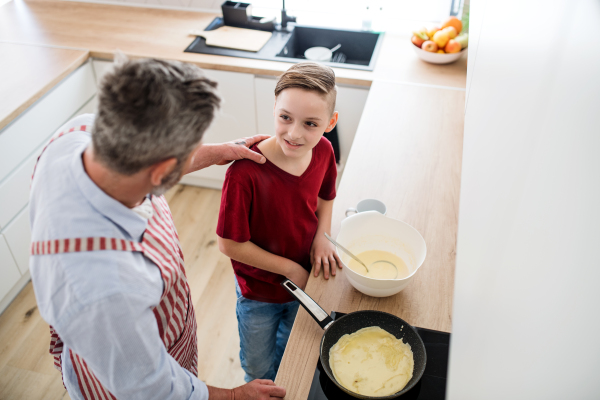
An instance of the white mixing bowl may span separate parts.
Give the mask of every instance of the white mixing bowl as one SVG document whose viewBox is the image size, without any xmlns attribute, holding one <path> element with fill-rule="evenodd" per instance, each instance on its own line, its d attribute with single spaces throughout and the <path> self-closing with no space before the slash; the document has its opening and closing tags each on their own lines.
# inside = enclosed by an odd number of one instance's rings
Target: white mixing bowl
<svg viewBox="0 0 600 400">
<path fill-rule="evenodd" d="M 375 297 L 385 297 L 393 295 L 404 289 L 414 277 L 417 271 L 424 261 L 426 256 L 426 245 L 424 239 L 416 229 L 404 222 L 387 217 L 375 211 L 368 211 L 353 215 L 343 220 L 336 241 L 356 255 L 369 250 L 380 250 L 389 252 L 398 256 L 404 261 L 409 270 L 409 276 L 403 279 L 387 280 L 370 278 L 359 274 L 348 267 L 351 258 L 343 252 L 338 249 L 337 253 L 344 266 L 344 274 L 352 285 L 362 293 Z"/>
</svg>

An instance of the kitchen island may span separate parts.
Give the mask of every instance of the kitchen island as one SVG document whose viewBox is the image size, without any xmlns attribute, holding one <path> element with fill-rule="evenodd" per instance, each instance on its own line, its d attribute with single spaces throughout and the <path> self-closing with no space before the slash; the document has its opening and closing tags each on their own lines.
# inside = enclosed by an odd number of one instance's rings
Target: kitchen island
<svg viewBox="0 0 600 400">
<path fill-rule="evenodd" d="M 349 312 L 366 309 L 382 310 L 397 315 L 413 325 L 450 332 L 452 320 L 452 304 L 465 100 L 466 62 L 465 58 L 446 66 L 426 64 L 414 55 L 408 35 L 386 34 L 374 72 L 334 69 L 339 83 L 371 87 L 370 91 L 343 175 L 334 207 L 332 235 L 336 235 L 345 210 L 364 198 L 377 198 L 386 203 L 389 217 L 403 220 L 415 227 L 424 237 L 428 248 L 427 259 L 409 286 L 397 295 L 381 299 L 364 296 L 349 285 L 341 271 L 327 282 L 321 277 L 309 279 L 306 291 L 327 311 Z M 289 63 L 186 53 L 182 51 L 192 40 L 187 32 L 207 25 L 216 15 L 194 12 L 57 1 L 12 1 L 0 8 L 0 42 L 23 46 L 42 46 L 83 52 L 54 72 L 56 81 L 90 57 L 110 59 L 117 49 L 131 57 L 153 57 L 192 62 L 203 68 L 275 76 L 288 68 Z M 287 399 L 306 399 L 317 362 L 322 329 L 301 309 L 295 323 L 276 381 L 287 389 Z M 33 95 L 20 99 L 22 111 L 48 88 L 47 78 L 30 91 Z M 0 116 L 0 126 L 8 125 L 15 116 L 14 109 Z M 7 89 L 1 96 L 10 99 L 14 94 Z"/>
</svg>

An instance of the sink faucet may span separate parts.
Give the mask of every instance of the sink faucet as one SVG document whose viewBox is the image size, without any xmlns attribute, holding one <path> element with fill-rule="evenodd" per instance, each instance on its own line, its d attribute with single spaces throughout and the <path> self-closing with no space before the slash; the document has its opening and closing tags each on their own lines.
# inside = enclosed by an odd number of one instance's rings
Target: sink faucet
<svg viewBox="0 0 600 400">
<path fill-rule="evenodd" d="M 285 0 L 281 0 L 283 1 L 283 7 L 281 13 L 281 27 L 282 29 L 286 29 L 287 27 L 287 23 L 290 22 L 296 22 L 296 17 L 288 16 L 285 7 Z"/>
</svg>

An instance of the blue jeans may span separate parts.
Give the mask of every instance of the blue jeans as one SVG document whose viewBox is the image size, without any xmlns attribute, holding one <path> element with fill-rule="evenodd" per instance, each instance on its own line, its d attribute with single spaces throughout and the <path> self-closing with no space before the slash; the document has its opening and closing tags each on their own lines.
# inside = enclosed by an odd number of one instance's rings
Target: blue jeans
<svg viewBox="0 0 600 400">
<path fill-rule="evenodd" d="M 241 365 L 245 372 L 245 378 L 246 382 L 256 379 L 275 379 L 299 306 L 297 301 L 280 304 L 262 302 L 248 299 L 242 296 L 236 279 L 236 291 L 237 297 L 236 312 L 240 341 L 240 355 Z"/>
</svg>

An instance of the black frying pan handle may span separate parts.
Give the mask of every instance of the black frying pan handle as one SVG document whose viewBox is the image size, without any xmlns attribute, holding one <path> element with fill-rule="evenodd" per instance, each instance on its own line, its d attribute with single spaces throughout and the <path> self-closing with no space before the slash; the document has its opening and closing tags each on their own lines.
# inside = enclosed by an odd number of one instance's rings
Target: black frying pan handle
<svg viewBox="0 0 600 400">
<path fill-rule="evenodd" d="M 297 299 L 300 303 L 322 328 L 322 329 L 326 329 L 334 320 L 309 296 L 295 284 L 290 279 L 282 281 L 281 284 L 295 299 Z"/>
</svg>

